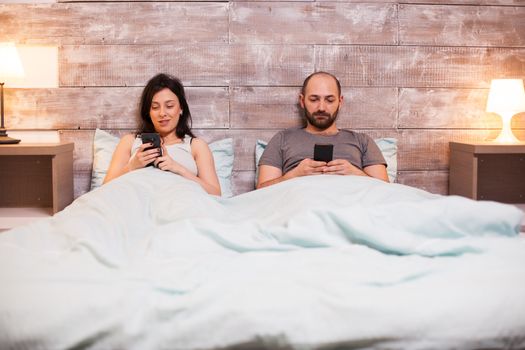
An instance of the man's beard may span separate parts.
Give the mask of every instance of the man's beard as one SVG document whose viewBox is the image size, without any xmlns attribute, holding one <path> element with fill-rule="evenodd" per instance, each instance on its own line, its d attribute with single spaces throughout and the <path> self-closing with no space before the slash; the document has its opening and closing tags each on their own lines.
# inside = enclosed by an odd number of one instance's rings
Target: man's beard
<svg viewBox="0 0 525 350">
<path fill-rule="evenodd" d="M 336 120 L 338 115 L 339 109 L 337 109 L 331 116 L 329 113 L 325 112 L 315 112 L 311 114 L 310 114 L 306 108 L 304 110 L 305 117 L 308 121 L 309 123 L 315 127 L 320 130 L 325 130 L 332 126 L 335 121 Z M 325 118 L 320 119 L 316 119 L 315 116 L 324 116 Z"/>
</svg>

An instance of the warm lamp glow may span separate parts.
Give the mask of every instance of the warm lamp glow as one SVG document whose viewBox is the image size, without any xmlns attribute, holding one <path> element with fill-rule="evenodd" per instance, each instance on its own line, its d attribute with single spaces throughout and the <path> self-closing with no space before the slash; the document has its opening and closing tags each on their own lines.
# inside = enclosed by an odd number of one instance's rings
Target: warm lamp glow
<svg viewBox="0 0 525 350">
<path fill-rule="evenodd" d="M 11 43 L 0 43 L 0 82 L 5 82 L 4 78 L 13 77 L 21 77 L 24 75 L 24 71 L 17 49 L 15 45 Z"/>
<path fill-rule="evenodd" d="M 514 143 L 521 142 L 513 135 L 511 128 L 511 120 L 513 115 L 525 111 L 525 92 L 522 79 L 496 79 L 492 80 L 486 107 L 486 111 L 499 114 L 502 118 L 503 126 L 500 135 L 494 140 L 499 143 Z"/>
<path fill-rule="evenodd" d="M 4 102 L 3 89 L 5 81 L 5 78 L 23 76 L 24 72 L 22 64 L 15 45 L 11 43 L 0 43 L 0 93 L 1 115 L 0 138 L 0 144 L 11 144 L 21 142 L 19 140 L 8 137 L 4 124 Z"/>
</svg>

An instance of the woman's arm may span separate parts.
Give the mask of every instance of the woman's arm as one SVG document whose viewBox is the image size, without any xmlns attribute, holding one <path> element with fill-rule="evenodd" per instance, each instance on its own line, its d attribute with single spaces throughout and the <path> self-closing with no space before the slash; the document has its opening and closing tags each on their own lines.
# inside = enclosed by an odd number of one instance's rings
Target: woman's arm
<svg viewBox="0 0 525 350">
<path fill-rule="evenodd" d="M 216 195 L 220 195 L 221 193 L 220 186 L 215 169 L 213 157 L 208 145 L 200 139 L 194 138 L 191 144 L 191 152 L 197 166 L 197 175 L 195 175 L 182 165 L 171 158 L 163 145 L 164 155 L 158 158 L 155 162 L 159 169 L 166 171 L 170 171 L 183 177 L 196 182 L 204 188 L 209 194 Z"/>
<path fill-rule="evenodd" d="M 196 176 L 188 172 L 188 176 L 184 176 L 195 181 L 201 185 L 209 194 L 221 196 L 221 190 L 214 163 L 213 155 L 206 142 L 198 138 L 194 138 L 191 144 L 192 154 L 196 162 L 198 171 L 198 175 Z"/>
<path fill-rule="evenodd" d="M 144 148 L 152 145 L 148 143 L 141 145 L 134 157 L 130 159 L 132 146 L 135 138 L 134 134 L 129 134 L 122 137 L 113 154 L 111 162 L 103 182 L 104 184 L 122 175 L 131 171 L 145 167 L 148 164 L 156 159 L 159 154 L 157 149 L 152 149 L 144 152 Z"/>
</svg>

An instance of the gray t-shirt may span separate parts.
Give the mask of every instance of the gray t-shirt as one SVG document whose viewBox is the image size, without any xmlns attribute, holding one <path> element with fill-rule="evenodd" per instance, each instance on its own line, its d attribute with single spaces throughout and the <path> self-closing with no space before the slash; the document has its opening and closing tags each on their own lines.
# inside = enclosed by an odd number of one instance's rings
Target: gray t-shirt
<svg viewBox="0 0 525 350">
<path fill-rule="evenodd" d="M 320 135 L 316 135 L 309 133 L 303 128 L 295 129 L 288 129 L 278 132 L 270 141 L 260 159 L 259 165 L 269 165 L 281 169 L 284 174 L 296 167 L 302 160 L 308 158 L 313 159 L 314 145 L 317 143 L 334 145 L 333 154 L 333 159 L 345 159 L 355 166 L 361 169 L 371 165 L 382 164 L 386 166 L 386 162 L 380 150 L 377 145 L 371 137 L 365 134 L 341 129 L 337 134 L 328 136 Z"/>
</svg>

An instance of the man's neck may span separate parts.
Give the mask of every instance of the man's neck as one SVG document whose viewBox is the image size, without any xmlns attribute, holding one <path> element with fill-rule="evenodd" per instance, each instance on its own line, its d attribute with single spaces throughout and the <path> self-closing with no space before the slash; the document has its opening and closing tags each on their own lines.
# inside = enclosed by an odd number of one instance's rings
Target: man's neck
<svg viewBox="0 0 525 350">
<path fill-rule="evenodd" d="M 319 129 L 312 125 L 308 123 L 305 129 L 305 131 L 311 134 L 326 136 L 330 136 L 335 135 L 339 132 L 339 130 L 335 124 L 335 123 L 330 126 L 329 128 L 325 129 Z"/>
</svg>

